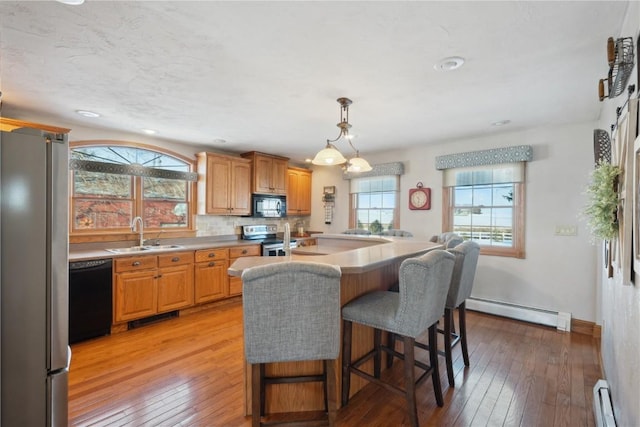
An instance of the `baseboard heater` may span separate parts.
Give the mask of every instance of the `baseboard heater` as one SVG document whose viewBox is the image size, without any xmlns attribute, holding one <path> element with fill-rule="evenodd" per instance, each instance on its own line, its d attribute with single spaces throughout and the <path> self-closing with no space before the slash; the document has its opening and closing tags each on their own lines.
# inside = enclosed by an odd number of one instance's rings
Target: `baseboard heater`
<svg viewBox="0 0 640 427">
<path fill-rule="evenodd" d="M 593 403 L 595 419 L 597 427 L 615 427 L 616 423 L 613 411 L 609 387 L 607 381 L 603 379 L 599 379 L 596 383 L 593 389 Z"/>
<path fill-rule="evenodd" d="M 557 312 L 541 309 L 523 306 L 499 301 L 483 299 L 472 297 L 466 300 L 466 307 L 467 309 L 501 316 L 538 324 L 555 327 L 559 330 L 567 332 L 571 330 L 571 313 Z"/>
</svg>

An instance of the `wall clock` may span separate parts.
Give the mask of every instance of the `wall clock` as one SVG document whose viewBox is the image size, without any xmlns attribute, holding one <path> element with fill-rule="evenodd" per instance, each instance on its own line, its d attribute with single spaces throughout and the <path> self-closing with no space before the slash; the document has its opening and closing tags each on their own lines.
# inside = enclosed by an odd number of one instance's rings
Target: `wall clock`
<svg viewBox="0 0 640 427">
<path fill-rule="evenodd" d="M 414 210 L 430 210 L 431 188 L 423 188 L 422 182 L 418 182 L 415 188 L 409 190 L 409 209 Z"/>
</svg>

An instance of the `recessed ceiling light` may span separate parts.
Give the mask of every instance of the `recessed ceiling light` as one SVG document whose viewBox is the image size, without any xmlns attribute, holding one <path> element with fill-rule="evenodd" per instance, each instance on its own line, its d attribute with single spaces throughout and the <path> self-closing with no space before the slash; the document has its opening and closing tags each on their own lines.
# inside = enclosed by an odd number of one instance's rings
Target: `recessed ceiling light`
<svg viewBox="0 0 640 427">
<path fill-rule="evenodd" d="M 91 118 L 95 118 L 100 117 L 100 114 L 91 111 L 85 110 L 76 110 L 76 113 L 82 116 Z"/>
<path fill-rule="evenodd" d="M 227 143 L 227 140 L 221 138 L 217 138 L 213 140 L 213 143 L 218 144 L 223 144 Z"/>
<path fill-rule="evenodd" d="M 453 57 L 448 57 L 441 60 L 434 65 L 434 69 L 438 71 L 452 71 L 461 67 L 465 62 L 464 58 L 456 56 L 451 56 Z"/>
<path fill-rule="evenodd" d="M 510 123 L 510 120 L 500 120 L 502 121 L 497 121 L 490 124 L 493 126 L 502 126 L 506 125 Z"/>
<path fill-rule="evenodd" d="M 157 131 L 156 130 L 148 129 L 142 129 L 143 132 L 149 135 L 153 135 L 157 133 Z"/>
<path fill-rule="evenodd" d="M 57 1 L 64 4 L 69 5 L 80 5 L 84 3 L 84 0 L 55 0 Z"/>
</svg>

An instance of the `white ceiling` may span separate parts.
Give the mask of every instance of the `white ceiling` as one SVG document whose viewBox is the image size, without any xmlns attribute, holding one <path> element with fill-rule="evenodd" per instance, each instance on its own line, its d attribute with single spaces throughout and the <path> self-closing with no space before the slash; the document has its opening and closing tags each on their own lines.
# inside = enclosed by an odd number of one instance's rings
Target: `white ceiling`
<svg viewBox="0 0 640 427">
<path fill-rule="evenodd" d="M 343 96 L 353 99 L 350 114 L 354 142 L 365 159 L 368 152 L 439 142 L 443 140 L 557 124 L 587 121 L 598 119 L 597 80 L 607 76 L 606 37 L 633 36 L 616 34 L 623 22 L 628 2 L 541 2 L 291 1 L 287 2 L 87 1 L 79 7 L 51 1 L 0 2 L 0 78 L 3 115 L 55 125 L 85 126 L 138 133 L 144 128 L 158 130 L 156 137 L 237 152 L 256 150 L 303 159 L 312 155 L 338 134 L 339 108 L 335 98 Z M 442 58 L 455 55 L 467 59 L 463 67 L 451 72 L 436 71 L 432 66 Z M 101 117 L 90 120 L 75 113 L 78 109 L 101 113 Z M 492 121 L 511 120 L 508 126 L 491 127 Z M 338 144 L 343 153 L 350 152 L 345 144 Z"/>
</svg>

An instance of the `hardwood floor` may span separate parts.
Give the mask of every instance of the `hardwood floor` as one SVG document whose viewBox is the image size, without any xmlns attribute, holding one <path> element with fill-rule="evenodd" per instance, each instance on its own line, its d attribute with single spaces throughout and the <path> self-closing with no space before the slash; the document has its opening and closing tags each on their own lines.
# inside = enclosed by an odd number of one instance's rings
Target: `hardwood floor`
<svg viewBox="0 0 640 427">
<path fill-rule="evenodd" d="M 71 426 L 250 426 L 250 418 L 243 416 L 243 376 L 242 309 L 240 299 L 235 299 L 206 310 L 121 333 L 73 345 L 69 385 L 69 418 Z M 598 341 L 584 335 L 558 332 L 554 329 L 468 311 L 468 330 L 471 367 L 464 368 L 459 347 L 454 348 L 455 389 L 448 388 L 444 358 L 439 358 L 445 405 L 437 408 L 430 381 L 424 381 L 417 389 L 420 425 L 425 426 L 593 426 L 592 387 L 600 376 Z M 369 426 L 386 427 L 408 425 L 404 399 L 372 385 L 368 385 L 338 412 L 338 426 Z M 401 379 L 401 363 L 396 363 L 387 374 Z M 419 352 L 417 358 L 425 358 L 427 354 Z"/>
</svg>

